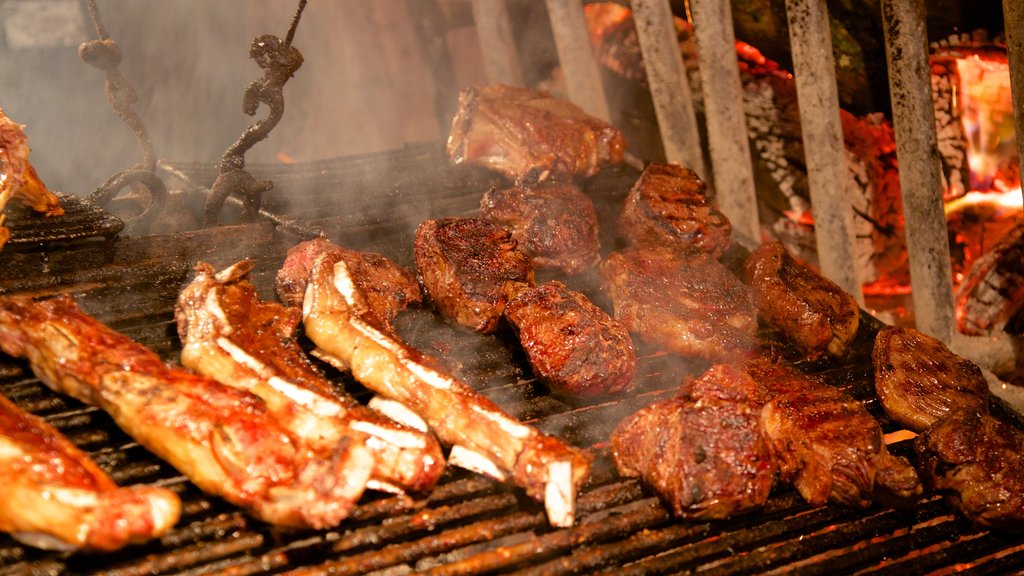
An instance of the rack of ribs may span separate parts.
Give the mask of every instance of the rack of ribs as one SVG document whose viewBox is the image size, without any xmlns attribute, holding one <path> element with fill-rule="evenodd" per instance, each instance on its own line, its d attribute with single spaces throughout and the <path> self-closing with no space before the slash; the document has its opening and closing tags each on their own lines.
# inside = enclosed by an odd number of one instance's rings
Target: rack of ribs
<svg viewBox="0 0 1024 576">
<path fill-rule="evenodd" d="M 10 233 L 3 225 L 7 216 L 2 212 L 10 200 L 15 199 L 45 216 L 58 216 L 64 213 L 58 197 L 44 185 L 28 158 L 30 150 L 23 126 L 14 122 L 0 108 L 0 249 L 9 238 Z"/>
<path fill-rule="evenodd" d="M 203 491 L 220 497 L 265 521 L 286 526 L 320 528 L 338 525 L 361 495 L 373 469 L 374 455 L 357 443 L 342 440 L 328 458 L 302 450 L 259 397 L 165 363 L 153 351 L 106 326 L 80 310 L 72 298 L 66 295 L 41 301 L 22 296 L 0 297 L 0 348 L 9 355 L 26 358 L 37 377 L 49 387 L 107 411 L 116 424 L 148 450 L 178 469 Z"/>
<path fill-rule="evenodd" d="M 474 470 L 500 480 L 510 479 L 531 497 L 544 503 L 550 522 L 556 526 L 570 526 L 575 520 L 575 495 L 589 477 L 590 455 L 515 419 L 464 382 L 445 371 L 437 361 L 401 342 L 387 320 L 405 291 L 385 282 L 403 276 L 398 266 L 383 257 L 344 249 L 320 238 L 292 248 L 277 279 L 281 300 L 295 304 L 301 302 L 305 333 L 318 347 L 317 356 L 350 372 L 362 384 L 392 402 L 383 404 L 416 415 L 451 449 L 448 463 Z"/>
</svg>

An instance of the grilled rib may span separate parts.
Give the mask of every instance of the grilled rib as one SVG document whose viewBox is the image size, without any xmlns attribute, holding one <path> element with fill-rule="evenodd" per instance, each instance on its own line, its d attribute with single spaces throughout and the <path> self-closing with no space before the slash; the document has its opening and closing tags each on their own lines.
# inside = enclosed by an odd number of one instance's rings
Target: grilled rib
<svg viewBox="0 0 1024 576">
<path fill-rule="evenodd" d="M 575 495 L 589 475 L 590 459 L 587 454 L 514 419 L 464 382 L 445 372 L 436 361 L 399 341 L 395 335 L 374 325 L 360 280 L 353 275 L 350 263 L 354 253 L 318 240 L 321 254 L 311 259 L 309 243 L 292 248 L 277 280 L 292 295 L 304 284 L 303 315 L 305 333 L 319 348 L 318 356 L 340 367 L 349 369 L 355 378 L 373 391 L 408 408 L 433 429 L 443 443 L 453 446 L 448 464 L 463 466 L 502 480 L 509 478 L 533 498 L 544 502 L 551 523 L 559 527 L 574 523 Z M 294 297 L 283 296 L 286 301 L 294 301 Z"/>
<path fill-rule="evenodd" d="M 24 412 L 4 396 L 0 394 L 0 483 L 5 493 L 0 502 L 0 530 L 11 533 L 20 542 L 44 549 L 110 551 L 159 537 L 179 520 L 181 504 L 176 493 L 162 488 L 139 486 L 121 488 L 82 451 L 42 419 Z"/>
<path fill-rule="evenodd" d="M 444 470 L 444 458 L 439 445 L 431 435 L 397 423 L 362 405 L 333 387 L 306 358 L 293 336 L 301 315 L 299 310 L 259 299 L 248 277 L 253 264 L 245 259 L 215 274 L 210 264 L 197 264 L 195 278 L 180 294 L 176 310 L 177 328 L 183 344 L 181 359 L 183 364 L 226 385 L 251 392 L 265 401 L 270 412 L 289 432 L 296 443 L 313 453 L 327 457 L 343 438 L 360 444 L 374 456 L 374 468 L 368 487 L 392 492 L 421 491 L 434 485 Z"/>
<path fill-rule="evenodd" d="M 9 238 L 10 232 L 3 227 L 6 217 L 3 210 L 11 199 L 17 199 L 35 211 L 48 216 L 57 216 L 63 214 L 63 210 L 60 206 L 58 197 L 46 188 L 28 159 L 30 150 L 23 126 L 11 121 L 0 108 L 0 250 Z"/>
<path fill-rule="evenodd" d="M 267 522 L 289 526 L 322 528 L 339 524 L 362 493 L 373 466 L 373 455 L 357 444 L 342 441 L 327 459 L 302 451 L 268 411 L 264 402 L 250 393 L 224 386 L 208 378 L 165 365 L 155 353 L 82 312 L 67 295 L 43 301 L 15 296 L 0 298 L 0 347 L 11 356 L 27 358 L 34 373 L 51 388 L 108 411 L 118 425 L 144 447 L 174 466 L 205 492 L 222 497 Z"/>
</svg>

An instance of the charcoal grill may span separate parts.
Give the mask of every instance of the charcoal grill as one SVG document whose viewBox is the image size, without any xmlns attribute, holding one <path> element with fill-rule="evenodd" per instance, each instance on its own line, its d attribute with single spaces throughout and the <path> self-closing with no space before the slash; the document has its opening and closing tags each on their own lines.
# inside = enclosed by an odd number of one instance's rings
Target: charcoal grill
<svg viewBox="0 0 1024 576">
<path fill-rule="evenodd" d="M 119 430 L 105 413 L 49 391 L 20 361 L 0 357 L 0 391 L 31 412 L 42 415 L 92 455 L 120 484 L 152 483 L 178 491 L 184 502 L 182 521 L 162 539 L 107 555 L 65 554 L 34 550 L 0 534 L 0 572 L 16 574 L 100 573 L 122 575 L 164 573 L 406 574 L 573 573 L 659 574 L 692 571 L 713 574 L 784 573 L 930 573 L 1005 574 L 1024 569 L 1024 536 L 978 530 L 953 514 L 940 495 L 928 495 L 911 511 L 808 506 L 793 489 L 776 489 L 763 511 L 719 522 L 685 522 L 674 519 L 649 491 L 615 473 L 607 442 L 610 431 L 625 416 L 650 402 L 671 396 L 684 376 L 701 372 L 707 364 L 641 348 L 638 389 L 626 397 L 577 403 L 552 395 L 536 380 L 506 334 L 483 336 L 453 328 L 428 311 L 415 310 L 401 316 L 397 329 L 418 347 L 447 361 L 450 367 L 514 415 L 595 454 L 594 478 L 579 497 L 579 522 L 570 529 L 551 529 L 542 506 L 526 498 L 519 490 L 464 471 L 450 470 L 431 493 L 409 497 L 367 494 L 340 528 L 326 531 L 297 531 L 270 527 L 198 489 Z M 264 209 L 274 214 L 279 223 L 228 225 L 188 233 L 69 242 L 58 247 L 8 250 L 3 255 L 7 272 L 0 280 L 0 293 L 73 294 L 85 310 L 174 362 L 180 350 L 173 323 L 173 303 L 199 259 L 222 267 L 246 256 L 255 260 L 253 282 L 264 297 L 273 297 L 273 279 L 287 249 L 309 233 L 323 233 L 351 247 L 378 251 L 409 264 L 414 220 L 396 218 L 395 214 L 470 214 L 494 176 L 446 163 L 440 146 L 429 144 L 389 152 L 286 167 L 253 167 L 254 173 L 275 178 L 282 204 L 271 194 Z M 878 323 L 865 314 L 851 356 L 840 364 L 803 364 L 802 369 L 861 398 L 888 433 L 899 428 L 885 417 L 873 395 L 870 347 Z M 586 187 L 597 203 L 607 250 L 615 208 L 638 174 L 631 168 L 604 171 Z M 162 169 L 201 187 L 216 175 L 215 165 L 166 162 Z M 364 400 L 369 393 L 346 375 L 325 367 L 330 379 Z M 379 189 L 390 200 L 387 214 L 364 192 Z M 573 279 L 574 284 L 594 293 L 596 278 Z M 892 444 L 894 453 L 913 457 L 908 441 Z M 387 184 L 376 178 L 390 172 Z"/>
</svg>

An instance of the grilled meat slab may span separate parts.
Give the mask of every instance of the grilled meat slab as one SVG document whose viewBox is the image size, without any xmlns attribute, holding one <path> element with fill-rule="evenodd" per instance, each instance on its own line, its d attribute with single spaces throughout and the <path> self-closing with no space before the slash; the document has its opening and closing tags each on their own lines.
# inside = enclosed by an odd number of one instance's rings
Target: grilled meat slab
<svg viewBox="0 0 1024 576">
<path fill-rule="evenodd" d="M 485 193 L 480 202 L 480 216 L 510 230 L 520 249 L 530 257 L 534 266 L 557 268 L 571 275 L 595 266 L 600 258 L 599 230 L 596 210 L 591 199 L 574 185 L 567 183 L 547 183 L 533 188 L 515 187 L 503 189 L 492 189 Z"/>
<path fill-rule="evenodd" d="M 0 484 L 6 492 L 0 502 L 0 530 L 11 533 L 18 541 L 41 548 L 66 550 L 110 551 L 159 537 L 179 520 L 181 504 L 176 493 L 162 488 L 139 486 L 121 488 L 81 450 L 44 420 L 23 411 L 0 394 Z"/>
<path fill-rule="evenodd" d="M 1024 528 L 1024 434 L 1019 429 L 982 412 L 971 409 L 957 409 L 942 417 L 918 436 L 915 443 L 923 477 L 929 488 L 947 492 L 955 509 L 981 527 L 994 527 L 1020 531 Z"/>
<path fill-rule="evenodd" d="M 104 409 L 121 428 L 146 448 L 175 467 L 205 492 L 222 497 L 267 522 L 289 526 L 319 528 L 337 525 L 360 496 L 373 468 L 373 455 L 356 443 L 341 442 L 329 458 L 304 453 L 256 395 L 220 384 L 211 379 L 165 365 L 155 353 L 82 312 L 68 295 L 39 302 L 26 297 L 0 297 L 0 347 L 9 355 L 26 358 L 37 377 L 53 389 Z"/>
<path fill-rule="evenodd" d="M 16 199 L 32 209 L 47 216 L 57 216 L 63 214 L 63 210 L 60 206 L 58 197 L 46 188 L 29 160 L 30 150 L 23 126 L 13 122 L 0 108 L 0 249 L 9 238 L 10 232 L 3 226 L 6 216 L 3 211 L 10 200 Z"/>
<path fill-rule="evenodd" d="M 305 333 L 318 347 L 318 356 L 350 371 L 356 379 L 375 392 L 406 407 L 428 424 L 443 443 L 453 446 L 448 463 L 467 467 L 499 479 L 509 478 L 535 499 L 544 501 L 550 521 L 558 527 L 574 523 L 575 495 L 588 477 L 591 461 L 587 454 L 514 419 L 467 384 L 444 371 L 436 361 L 405 344 L 367 320 L 367 299 L 341 252 L 321 243 L 322 253 L 310 260 L 310 246 L 301 244 L 293 248 L 279 276 L 279 282 L 291 289 L 303 284 L 300 278 L 305 263 L 309 263 L 302 306 Z"/>
<path fill-rule="evenodd" d="M 835 357 L 844 355 L 859 326 L 859 307 L 855 299 L 834 283 L 793 258 L 780 242 L 769 242 L 762 245 L 751 254 L 745 263 L 745 279 L 754 294 L 760 320 L 783 335 L 808 358 L 817 358 L 827 353 Z"/>
<path fill-rule="evenodd" d="M 568 289 L 563 283 L 553 281 L 537 287 L 525 288 L 509 301 L 506 307 L 505 316 L 519 337 L 533 371 L 555 391 L 568 395 L 596 395 L 622 392 L 631 389 L 634 383 L 636 355 L 632 340 L 626 328 L 616 321 L 582 294 Z"/>
<path fill-rule="evenodd" d="M 886 413 L 897 422 L 916 432 L 922 432 L 951 410 L 965 408 L 983 412 L 987 411 L 989 392 L 987 383 L 979 367 L 951 351 L 942 342 L 915 329 L 887 326 L 878 332 L 872 353 L 875 372 L 876 391 Z"/>
<path fill-rule="evenodd" d="M 528 255 L 517 249 L 517 244 L 508 230 L 491 221 L 479 218 L 465 218 L 454 217 L 425 221 L 417 227 L 414 250 L 416 266 L 425 292 L 443 317 L 481 333 L 491 333 L 497 329 L 508 299 L 524 285 L 534 285 L 534 275 Z"/>
<path fill-rule="evenodd" d="M 619 221 L 619 234 L 630 243 L 671 246 L 685 254 L 706 253 L 719 257 L 730 246 L 732 227 L 726 216 L 713 207 L 707 195 L 706 185 L 692 170 L 671 164 L 651 163 L 645 169 L 627 196 Z"/>
<path fill-rule="evenodd" d="M 774 478 L 775 469 L 770 443 L 760 424 L 760 405 L 747 399 L 725 399 L 710 395 L 693 397 L 678 397 L 652 404 L 625 419 L 618 425 L 611 438 L 614 459 L 619 473 L 628 477 L 638 477 L 662 499 L 676 516 L 693 519 L 722 519 L 757 509 L 767 500 Z M 744 372 L 727 366 L 714 366 L 700 377 L 711 387 L 743 386 L 746 382 L 718 384 L 719 379 L 751 381 Z"/>
<path fill-rule="evenodd" d="M 739 279 L 715 259 L 706 255 L 682 256 L 669 246 L 634 246 L 611 254 L 603 261 L 600 268 L 614 307 L 614 317 L 642 340 L 650 344 L 681 355 L 714 359 L 733 360 L 748 353 L 755 345 L 757 324 L 754 302 L 749 290 Z"/>
<path fill-rule="evenodd" d="M 299 310 L 259 299 L 248 277 L 253 264 L 243 260 L 217 273 L 206 263 L 197 264 L 195 279 L 181 292 L 176 309 L 178 331 L 183 343 L 181 358 L 183 364 L 226 385 L 251 392 L 266 402 L 269 411 L 289 432 L 296 445 L 322 458 L 327 458 L 342 441 L 358 443 L 374 457 L 373 471 L 368 487 L 394 492 L 419 491 L 433 486 L 444 470 L 444 458 L 439 445 L 431 435 L 397 423 L 360 404 L 332 386 L 308 360 L 294 338 L 294 331 L 302 317 Z"/>
<path fill-rule="evenodd" d="M 587 114 L 573 103 L 555 98 L 543 92 L 502 85 L 466 88 L 460 92 L 458 110 L 453 120 L 447 143 L 447 155 L 456 163 L 479 165 L 500 173 L 520 184 L 536 183 L 550 179 L 564 180 L 595 175 L 603 165 L 620 163 L 625 151 L 625 141 L 621 133 L 608 123 Z"/>
</svg>

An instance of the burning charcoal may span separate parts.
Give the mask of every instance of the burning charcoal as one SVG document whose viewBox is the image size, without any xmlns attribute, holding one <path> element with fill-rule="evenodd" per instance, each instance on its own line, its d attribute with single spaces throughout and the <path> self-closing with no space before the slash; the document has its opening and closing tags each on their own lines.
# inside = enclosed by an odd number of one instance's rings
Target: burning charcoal
<svg viewBox="0 0 1024 576">
<path fill-rule="evenodd" d="M 957 326 L 960 332 L 972 335 L 987 335 L 1003 329 L 1006 325 L 1024 306 L 1024 272 L 1021 265 L 1024 260 L 1024 220 L 1022 220 L 984 255 L 975 261 L 957 289 L 955 298 Z"/>
</svg>

